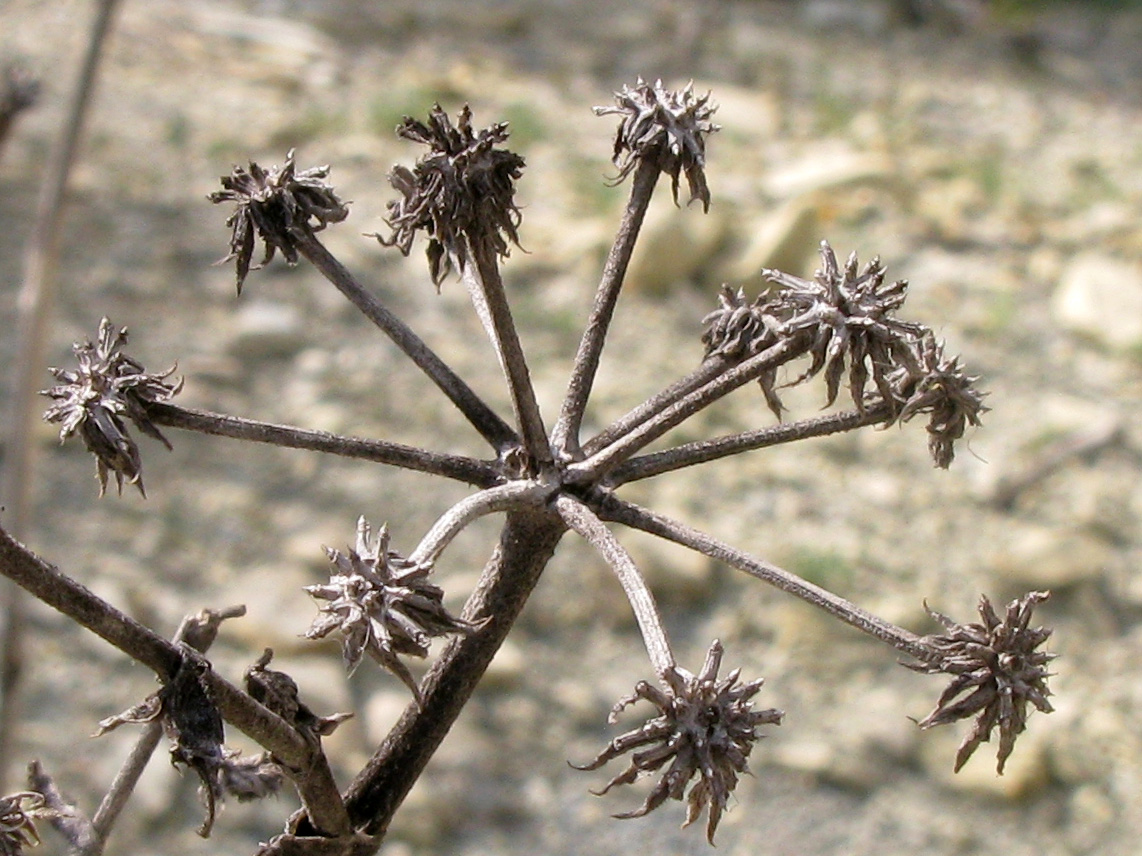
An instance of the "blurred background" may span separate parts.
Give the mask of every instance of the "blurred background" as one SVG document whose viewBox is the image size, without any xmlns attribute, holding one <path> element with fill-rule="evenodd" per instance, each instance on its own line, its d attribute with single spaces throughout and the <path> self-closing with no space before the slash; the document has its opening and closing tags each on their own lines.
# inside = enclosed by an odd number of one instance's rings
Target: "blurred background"
<svg viewBox="0 0 1142 856">
<path fill-rule="evenodd" d="M 596 430 L 701 360 L 701 323 L 724 281 L 756 294 L 762 266 L 810 275 L 821 238 L 913 283 L 902 317 L 929 324 L 982 380 L 991 409 L 947 473 L 932 469 L 921 424 L 800 443 L 634 484 L 624 494 L 784 566 L 920 633 L 933 631 L 922 603 L 968 622 L 981 592 L 1002 603 L 1032 588 L 1055 593 L 1036 617 L 1055 628 L 1055 714 L 1034 714 L 1001 779 L 986 745 L 957 777 L 950 768 L 963 728 L 918 732 L 944 683 L 900 668 L 894 653 L 751 579 L 670 546 L 619 532 L 652 582 L 683 665 L 697 669 L 712 637 L 726 642 L 726 665 L 768 680 L 757 701 L 788 714 L 758 747 L 717 840 L 727 854 L 1135 854 L 1142 831 L 1142 484 L 1142 102 L 1142 9 L 1133 3 L 936 0 L 663 0 L 641 3 L 539 0 L 324 2 L 122 0 L 68 198 L 49 364 L 70 366 L 70 342 L 94 336 L 103 315 L 131 329 L 130 353 L 155 372 L 178 362 L 187 406 L 484 456 L 479 439 L 388 343 L 313 271 L 276 262 L 251 276 L 236 300 L 223 210 L 204 199 L 235 163 L 277 163 L 295 146 L 299 168 L 326 163 L 352 218 L 322 234 L 330 248 L 491 401 L 509 410 L 494 358 L 458 282 L 433 290 L 419 245 L 407 261 L 363 234 L 384 230 L 388 168 L 420 154 L 391 133 L 402 116 L 471 103 L 478 126 L 506 119 L 527 166 L 518 190 L 525 221 L 505 274 L 545 414 L 552 419 L 625 195 L 608 160 L 615 119 L 590 113 L 639 76 L 712 91 L 722 129 L 709 143 L 710 212 L 674 207 L 663 188 L 651 209 L 604 361 L 586 430 Z M 141 438 L 148 495 L 98 496 L 91 457 L 44 424 L 37 436 L 34 524 L 24 539 L 49 560 L 165 635 L 187 611 L 247 603 L 248 617 L 227 623 L 210 657 L 233 680 L 269 644 L 317 712 L 358 711 L 328 742 L 342 783 L 358 769 L 407 703 L 407 690 L 368 664 L 347 681 L 333 645 L 302 640 L 316 609 L 301 588 L 327 577 L 323 547 L 351 544 L 358 514 L 391 525 L 394 547 L 406 552 L 464 489 L 412 473 L 170 431 L 174 452 Z M 685 811 L 673 802 L 640 821 L 608 817 L 639 806 L 649 784 L 601 799 L 590 795 L 620 769 L 575 772 L 614 736 L 605 715 L 650 670 L 627 605 L 605 565 L 569 536 L 484 684 L 399 814 L 384 852 L 397 855 L 709 853 L 701 829 L 678 830 Z M 98 722 L 155 690 L 146 671 L 44 607 L 29 605 L 26 712 L 15 756 L 38 759 L 90 813 L 135 735 L 88 738 Z M 16 294 L 45 156 L 59 131 L 95 5 L 77 0 L 0 0 L 0 62 L 19 62 L 42 81 L 38 105 L 19 118 L 0 160 L 0 361 L 13 361 Z M 211 841 L 199 841 L 195 777 L 175 774 L 160 749 L 108 853 L 245 853 L 280 830 L 295 798 L 226 807 Z M 437 567 L 451 603 L 462 604 L 497 536 L 495 519 L 469 529 Z M 744 430 L 772 422 L 759 391 L 749 387 L 688 425 L 671 442 Z M 795 418 L 819 411 L 820 385 L 789 395 Z M 63 852 L 49 831 L 41 853 Z"/>
</svg>

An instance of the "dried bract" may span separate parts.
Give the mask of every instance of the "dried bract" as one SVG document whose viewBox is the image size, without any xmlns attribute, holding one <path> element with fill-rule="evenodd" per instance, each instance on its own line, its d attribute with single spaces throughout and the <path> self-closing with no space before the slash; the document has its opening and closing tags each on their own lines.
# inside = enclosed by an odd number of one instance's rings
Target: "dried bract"
<svg viewBox="0 0 1142 856">
<path fill-rule="evenodd" d="M 710 100 L 710 94 L 695 97 L 692 82 L 681 90 L 666 90 L 660 79 L 653 86 L 639 78 L 634 87 L 625 86 L 615 94 L 616 106 L 594 107 L 596 115 L 618 114 L 624 117 L 614 139 L 613 161 L 619 170 L 618 180 L 625 178 L 639 161 L 648 160 L 658 164 L 662 172 L 671 176 L 673 197 L 677 204 L 680 174 L 685 172 L 691 201 L 699 199 L 707 212 L 710 204 L 710 194 L 704 174 L 706 137 L 721 128 L 709 120 L 717 108 Z"/>
<path fill-rule="evenodd" d="M 766 295 L 761 295 L 752 302 L 747 302 L 742 289 L 735 290 L 723 284 L 718 308 L 704 317 L 701 322 L 706 326 L 702 339 L 708 357 L 719 357 L 737 363 L 778 343 L 781 321 L 773 311 L 780 308 L 773 306 Z M 758 380 L 769 407 L 777 418 L 781 418 L 783 406 L 776 392 L 777 368 L 763 372 Z"/>
<path fill-rule="evenodd" d="M 348 215 L 348 209 L 325 180 L 330 170 L 328 165 L 297 171 L 294 162 L 294 150 L 290 149 L 283 166 L 272 166 L 268 170 L 251 161 L 248 171 L 236 165 L 230 175 L 220 178 L 224 189 L 208 195 L 213 203 L 235 201 L 238 207 L 225 223 L 232 228 L 230 252 L 220 263 L 235 260 L 237 288 L 239 294 L 250 269 L 261 269 L 280 249 L 288 264 L 296 264 L 298 259 L 296 243 L 298 237 L 311 235 L 332 223 L 343 221 Z M 259 264 L 250 268 L 255 245 L 258 238 L 264 243 L 264 257 Z"/>
<path fill-rule="evenodd" d="M 968 425 L 981 426 L 981 414 L 989 409 L 983 405 L 984 394 L 975 388 L 978 377 L 967 375 L 960 364 L 959 357 L 946 358 L 943 353 L 943 346 L 928 335 L 920 351 L 921 374 L 917 378 L 901 372 L 902 383 L 900 392 L 904 403 L 899 413 L 899 420 L 903 422 L 918 414 L 928 414 L 929 449 L 937 467 L 947 469 L 955 457 L 954 443 L 963 436 Z"/>
<path fill-rule="evenodd" d="M 331 734 L 345 720 L 353 714 L 343 713 L 327 717 L 318 716 L 300 700 L 297 684 L 289 675 L 281 671 L 269 669 L 268 665 L 274 655 L 272 649 L 266 648 L 262 655 L 245 673 L 245 682 L 247 691 L 251 697 L 298 729 L 305 738 L 316 745 L 319 737 Z"/>
<path fill-rule="evenodd" d="M 631 784 L 645 773 L 653 772 L 672 762 L 639 809 L 614 816 L 621 818 L 641 817 L 661 805 L 667 798 L 681 800 L 695 775 L 700 778 L 689 788 L 687 817 L 683 826 L 693 823 L 704 810 L 708 810 L 707 838 L 711 845 L 722 814 L 741 773 L 747 772 L 747 761 L 761 725 L 780 724 L 784 712 L 773 709 L 754 711 L 750 699 L 760 690 L 763 680 L 739 683 L 739 670 L 734 670 L 723 679 L 716 678 L 724 649 L 716 639 L 709 650 L 703 667 L 697 676 L 676 666 L 662 676 L 662 689 L 643 681 L 636 685 L 634 694 L 618 702 L 609 719 L 613 723 L 625 707 L 644 699 L 658 708 L 659 714 L 640 727 L 615 738 L 591 763 L 578 769 L 595 770 L 622 754 L 645 747 L 634 753 L 627 769 L 613 778 L 598 794 L 602 795 L 614 786 Z"/>
<path fill-rule="evenodd" d="M 404 682 L 419 703 L 421 694 L 415 680 L 398 655 L 405 654 L 422 658 L 427 656 L 432 638 L 450 634 L 471 632 L 476 626 L 450 615 L 443 605 L 443 590 L 428 581 L 430 567 L 412 563 L 388 548 L 389 534 L 384 525 L 373 539 L 369 523 L 362 517 L 358 520 L 356 549 L 345 552 L 325 548 L 335 569 L 328 584 L 308 586 L 305 590 L 314 598 L 325 601 L 305 637 L 312 639 L 322 638 L 334 631 L 341 632 L 344 661 L 350 673 L 356 669 L 366 652 Z"/>
<path fill-rule="evenodd" d="M 54 814 L 53 810 L 46 808 L 44 795 L 31 791 L 24 791 L 0 797 L 0 856 L 22 856 L 24 848 L 39 845 L 40 839 L 33 820 L 51 818 Z"/>
<path fill-rule="evenodd" d="M 1030 704 L 1043 713 L 1050 713 L 1047 665 L 1056 655 L 1037 649 L 1052 635 L 1049 628 L 1029 626 L 1034 607 L 1049 598 L 1049 591 L 1029 593 L 1010 602 L 1001 620 L 986 597 L 981 597 L 979 607 L 980 623 L 958 624 L 946 616 L 929 609 L 929 613 L 946 629 L 946 633 L 924 637 L 923 643 L 939 655 L 937 661 L 907 665 L 914 670 L 930 674 L 945 673 L 956 676 L 940 697 L 934 710 L 917 724 L 924 729 L 976 716 L 975 724 L 958 749 L 954 768 L 957 773 L 982 742 L 988 742 L 994 729 L 999 728 L 997 772 L 1001 774 L 1018 736 L 1025 730 Z"/>
<path fill-rule="evenodd" d="M 775 270 L 763 269 L 763 276 L 781 287 L 775 298 L 775 308 L 784 318 L 782 334 L 791 335 L 806 332 L 812 336 L 811 365 L 795 384 L 824 371 L 827 389 L 827 407 L 835 401 L 844 371 L 848 368 L 850 390 L 853 402 L 862 412 L 865 407 L 865 386 L 871 376 L 885 402 L 896 403 L 890 376 L 897 367 L 904 365 L 912 375 L 920 372 L 915 351 L 918 343 L 928 330 L 922 325 L 901 321 L 891 316 L 905 301 L 908 283 L 902 280 L 889 284 L 884 281 L 885 269 L 876 257 L 859 272 L 857 254 L 850 255 L 842 270 L 830 245 L 823 241 L 820 250 L 822 266 L 810 281 Z"/>
<path fill-rule="evenodd" d="M 182 389 L 182 380 L 172 383 L 166 382 L 176 367 L 159 374 L 147 373 L 141 364 L 121 352 L 127 340 L 127 328 L 116 329 L 107 318 L 102 318 L 97 344 L 86 340 L 73 346 L 79 370 L 49 369 L 60 384 L 40 393 L 57 401 L 43 414 L 46 422 L 61 423 L 60 436 L 61 442 L 78 431 L 88 450 L 96 456 L 101 497 L 106 490 L 108 472 L 114 472 L 120 495 L 124 482 L 135 484 L 145 497 L 139 449 L 125 428 L 124 418 L 129 419 L 142 432 L 160 441 L 170 450 L 171 445 L 147 416 L 147 404 L 167 401 Z"/>
<path fill-rule="evenodd" d="M 469 242 L 483 244 L 503 258 L 509 254 L 509 241 L 518 246 L 519 209 L 514 200 L 515 181 L 520 178 L 525 162 L 521 156 L 498 146 L 508 139 L 507 123 L 498 123 L 479 131 L 473 130 L 469 106 L 462 108 L 455 126 L 439 104 L 434 106 L 426 123 L 407 117 L 397 129 L 398 136 L 429 146 L 429 151 L 418 160 L 413 169 L 395 165 L 389 175 L 390 183 L 402 196 L 388 203 L 390 236 L 375 235 L 384 246 L 394 246 L 407 257 L 416 233 L 423 230 L 429 237 L 427 252 L 432 280 L 438 287 L 451 269 L 453 259 L 462 270 L 469 258 Z"/>
</svg>

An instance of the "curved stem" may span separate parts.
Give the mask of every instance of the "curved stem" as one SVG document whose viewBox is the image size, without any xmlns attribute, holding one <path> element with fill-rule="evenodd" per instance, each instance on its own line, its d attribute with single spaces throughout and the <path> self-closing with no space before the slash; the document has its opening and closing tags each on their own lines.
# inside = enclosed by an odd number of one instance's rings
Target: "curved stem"
<svg viewBox="0 0 1142 856">
<path fill-rule="evenodd" d="M 286 426 L 161 403 L 147 404 L 147 414 L 155 424 L 215 435 L 270 444 L 288 448 L 305 449 L 376 462 L 446 477 L 481 487 L 492 486 L 500 480 L 492 465 L 467 457 L 430 452 L 403 444 L 336 435 L 328 432 Z"/>
<path fill-rule="evenodd" d="M 652 158 L 641 159 L 632 180 L 630 195 L 614 242 L 608 255 L 592 309 L 579 345 L 561 412 L 552 434 L 552 446 L 569 459 L 577 455 L 582 420 L 594 381 L 609 328 L 633 250 L 661 170 L 660 165 Z"/>
<path fill-rule="evenodd" d="M 370 320 L 386 334 L 444 393 L 500 455 L 517 444 L 519 440 L 514 431 L 418 336 L 407 325 L 391 312 L 371 293 L 365 289 L 313 234 L 305 230 L 293 235 L 298 250 Z"/>
<path fill-rule="evenodd" d="M 894 412 L 882 401 L 867 408 L 863 413 L 855 409 L 709 440 L 693 442 L 658 452 L 633 458 L 615 469 L 610 480 L 615 486 L 748 451 L 814 437 L 826 436 L 880 423 L 892 418 Z"/>
<path fill-rule="evenodd" d="M 752 556 L 691 527 L 612 496 L 608 496 L 601 503 L 600 515 L 605 519 L 624 524 L 688 547 L 758 578 L 823 610 L 859 630 L 885 642 L 897 650 L 924 662 L 939 662 L 940 654 L 928 647 L 920 636 L 886 621 L 843 598 L 809 582 L 790 572 Z"/>
<path fill-rule="evenodd" d="M 554 507 L 566 524 L 583 537 L 600 553 L 616 574 L 636 616 L 652 664 L 659 677 L 665 676 L 676 664 L 672 651 L 653 597 L 629 553 L 595 514 L 584 503 L 564 493 L 555 500 Z"/>
<path fill-rule="evenodd" d="M 540 505 L 551 492 L 551 486 L 535 481 L 516 481 L 490 488 L 465 498 L 447 511 L 431 528 L 407 559 L 411 562 L 420 565 L 432 565 L 455 537 L 474 520 L 491 513 L 504 511 L 526 504 Z"/>
</svg>

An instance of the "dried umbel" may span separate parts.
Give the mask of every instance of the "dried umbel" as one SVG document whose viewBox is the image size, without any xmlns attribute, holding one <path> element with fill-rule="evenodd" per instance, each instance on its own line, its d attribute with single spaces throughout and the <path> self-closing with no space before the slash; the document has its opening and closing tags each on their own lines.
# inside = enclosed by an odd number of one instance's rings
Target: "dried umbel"
<svg viewBox="0 0 1142 856">
<path fill-rule="evenodd" d="M 182 389 L 182 381 L 167 383 L 175 368 L 156 374 L 147 373 L 141 364 L 121 352 L 127 341 L 127 328 L 116 329 L 107 318 L 102 318 L 97 342 L 83 341 L 72 346 L 79 366 L 77 370 L 49 369 L 60 384 L 40 393 L 57 401 L 43 414 L 46 422 L 61 423 L 60 436 L 61 442 L 78 431 L 88 450 L 95 455 L 101 496 L 105 492 L 109 473 L 114 472 L 120 495 L 125 481 L 136 486 L 145 497 L 140 455 L 136 444 L 125 428 L 124 418 L 130 420 L 142 432 L 160 441 L 170 450 L 171 445 L 147 416 L 147 404 L 167 401 Z"/>
<path fill-rule="evenodd" d="M 33 820 L 50 818 L 54 813 L 46 807 L 43 795 L 30 791 L 10 794 L 0 797 L 0 856 L 22 856 L 24 848 L 39 845 L 40 839 Z"/>
<path fill-rule="evenodd" d="M 709 120 L 716 109 L 708 94 L 700 97 L 694 96 L 692 83 L 681 90 L 667 90 L 660 80 L 651 85 L 639 78 L 634 87 L 625 86 L 615 94 L 616 106 L 594 107 L 596 115 L 619 114 L 624 117 L 614 140 L 613 161 L 619 170 L 618 180 L 625 178 L 639 162 L 646 161 L 657 164 L 662 171 L 671 177 L 674 200 L 678 201 L 680 174 L 685 172 L 691 201 L 700 200 L 707 211 L 711 200 L 704 172 L 706 137 L 720 127 Z"/>
<path fill-rule="evenodd" d="M 721 642 L 713 641 L 702 669 L 696 676 L 676 665 L 662 676 L 662 688 L 643 682 L 637 683 L 634 694 L 618 702 L 609 719 L 613 723 L 624 708 L 641 700 L 650 701 L 660 712 L 643 725 L 616 738 L 589 764 L 578 769 L 595 770 L 624 753 L 634 751 L 629 766 L 604 787 L 599 796 L 617 785 L 626 785 L 671 763 L 640 808 L 614 816 L 621 818 L 641 817 L 661 805 L 667 798 L 682 800 L 689 785 L 687 817 L 683 826 L 693 823 L 704 809 L 708 811 L 707 838 L 711 845 L 721 816 L 741 774 L 747 772 L 747 759 L 758 738 L 760 725 L 779 725 L 784 714 L 777 709 L 753 710 L 751 700 L 764 683 L 761 679 L 739 684 L 739 669 L 719 680 L 717 676 L 723 653 Z"/>
<path fill-rule="evenodd" d="M 1048 599 L 1049 592 L 1029 593 L 1010 602 L 1001 620 L 986 597 L 981 597 L 979 607 L 980 623 L 960 624 L 942 614 L 929 609 L 929 613 L 946 629 L 946 633 L 925 637 L 923 642 L 940 655 L 937 662 L 908 664 L 910 668 L 930 674 L 945 673 L 955 676 L 938 700 L 936 708 L 918 724 L 923 728 L 938 726 L 975 716 L 975 723 L 957 751 L 954 769 L 958 772 L 982 742 L 988 742 L 994 730 L 998 728 L 997 772 L 1001 773 L 1019 735 L 1025 730 L 1030 704 L 1043 713 L 1050 713 L 1047 665 L 1056 655 L 1038 649 L 1051 635 L 1049 628 L 1029 626 L 1034 607 Z"/>
<path fill-rule="evenodd" d="M 410 562 L 389 548 L 389 533 L 384 525 L 373 539 L 369 523 L 362 517 L 358 520 L 356 549 L 345 552 L 325 548 L 335 569 L 328 584 L 307 586 L 306 591 L 316 599 L 326 601 L 306 634 L 307 639 L 320 639 L 337 630 L 341 635 L 344 661 L 351 674 L 366 653 L 405 683 L 419 703 L 420 693 L 416 681 L 398 655 L 427 657 L 432 637 L 471 632 L 475 626 L 453 616 L 443 606 L 443 591 L 428 580 L 431 567 Z"/>
<path fill-rule="evenodd" d="M 328 224 L 343 221 L 348 215 L 348 208 L 325 180 L 330 171 L 328 165 L 297 171 L 292 148 L 287 154 L 285 164 L 266 169 L 251 161 L 248 171 L 236 165 L 231 174 L 220 179 L 224 189 L 210 194 L 209 199 L 215 203 L 234 201 L 238 207 L 225 223 L 233 229 L 229 253 L 221 262 L 235 260 L 237 289 L 239 293 L 250 270 L 264 267 L 279 249 L 289 264 L 297 264 L 297 238 L 323 230 Z M 264 243 L 264 257 L 259 264 L 250 268 L 257 239 Z"/>
<path fill-rule="evenodd" d="M 928 414 L 929 449 L 937 466 L 946 469 L 954 459 L 954 443 L 963 437 L 968 425 L 977 426 L 981 424 L 981 414 L 988 409 L 983 403 L 984 394 L 975 388 L 977 377 L 967 375 L 960 364 L 959 357 L 945 358 L 942 344 L 936 342 L 933 336 L 927 336 L 920 351 L 920 374 L 915 377 L 901 375 L 904 403 L 898 417 L 901 422 L 907 421 L 917 414 Z"/>
<path fill-rule="evenodd" d="M 455 125 L 438 103 L 433 107 L 426 124 L 407 116 L 397 129 L 398 136 L 429 146 L 429 151 L 418 160 L 413 169 L 395 165 L 389 175 L 390 183 L 402 196 L 388 203 L 390 237 L 376 236 L 384 246 L 394 246 L 407 256 L 417 231 L 425 231 L 429 237 L 427 253 L 432 281 L 438 286 L 448 274 L 454 260 L 462 270 L 469 260 L 469 242 L 483 244 L 497 255 L 507 257 L 510 242 L 518 245 L 519 210 L 514 201 L 515 181 L 520 178 L 525 162 L 521 156 L 498 146 L 508 139 L 507 123 L 499 123 L 475 132 L 469 107 L 462 108 Z"/>
<path fill-rule="evenodd" d="M 892 314 L 904 303 L 908 282 L 901 280 L 887 285 L 879 258 L 875 258 L 860 271 L 856 253 L 851 254 L 842 269 L 829 243 L 823 241 L 820 250 L 822 265 L 811 281 L 775 270 L 765 269 L 762 276 L 782 287 L 776 297 L 777 308 L 784 319 L 782 330 L 787 336 L 803 332 L 812 336 L 811 365 L 796 383 L 823 371 L 827 389 L 827 407 L 835 401 L 844 371 L 848 367 L 850 392 L 857 409 L 865 408 L 865 389 L 870 375 L 884 401 L 891 403 L 897 400 L 889 377 L 898 366 L 905 366 L 913 375 L 920 372 L 914 350 L 927 329 L 921 325 L 897 320 Z"/>
</svg>

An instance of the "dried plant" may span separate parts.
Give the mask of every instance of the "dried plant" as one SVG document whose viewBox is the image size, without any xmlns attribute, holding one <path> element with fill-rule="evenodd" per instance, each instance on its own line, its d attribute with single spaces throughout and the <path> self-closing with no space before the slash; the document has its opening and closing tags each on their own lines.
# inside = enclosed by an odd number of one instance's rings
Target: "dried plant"
<svg viewBox="0 0 1142 856">
<path fill-rule="evenodd" d="M 624 484 L 764 447 L 928 416 L 929 447 L 938 468 L 952 463 L 955 445 L 986 410 L 976 382 L 921 323 L 900 319 L 908 283 L 887 281 L 878 257 L 861 268 L 854 252 L 843 264 L 823 241 L 820 270 L 810 279 L 767 269 L 770 287 L 751 300 L 740 287 L 723 286 L 716 308 L 702 319 L 704 356 L 694 371 L 670 384 L 592 437 L 581 438 L 582 422 L 634 244 L 659 176 L 670 175 L 675 202 L 681 175 L 705 210 L 711 203 L 704 156 L 715 107 L 710 97 L 639 81 L 596 113 L 621 115 L 613 152 L 619 182 L 630 177 L 630 196 L 586 323 L 558 418 L 549 431 L 541 413 L 498 267 L 522 229 L 514 190 L 525 160 L 506 148 L 506 123 L 477 130 L 466 106 L 454 123 L 438 105 L 424 122 L 407 118 L 397 134 L 429 147 L 412 168 L 396 166 L 389 177 L 399 196 L 389 207 L 390 235 L 378 239 L 406 254 L 423 231 L 432 282 L 458 272 L 496 350 L 513 405 L 513 420 L 502 418 L 324 248 L 317 233 L 349 214 L 329 182 L 329 167 L 297 170 L 291 150 L 283 166 L 235 168 L 211 200 L 232 203 L 230 255 L 240 290 L 260 240 L 267 264 L 279 250 L 291 265 L 304 257 L 398 346 L 453 403 L 492 450 L 486 460 L 383 441 L 341 436 L 187 409 L 169 403 L 180 387 L 121 353 L 127 334 L 103 320 L 97 342 L 76 345 L 78 370 L 57 370 L 48 420 L 62 423 L 61 437 L 78 433 L 96 456 L 101 485 L 110 473 L 142 489 L 140 453 L 125 422 L 166 444 L 159 425 L 352 457 L 432 474 L 473 486 L 474 492 L 443 514 L 406 558 L 391 548 L 387 526 L 376 532 L 360 517 L 353 549 L 326 549 L 333 566 L 329 582 L 307 587 L 320 609 L 305 636 L 316 640 L 337 632 L 350 672 L 368 655 L 410 688 L 413 702 L 365 767 L 342 793 L 333 780 L 320 742 L 347 714 L 319 717 L 302 702 L 294 679 L 269 667 L 270 649 L 246 672 L 244 691 L 224 680 L 194 648 L 166 641 L 120 613 L 0 531 L 0 567 L 8 577 L 153 669 L 165 686 L 148 700 L 102 725 L 161 720 L 172 742 L 172 759 L 197 771 L 209 806 L 204 834 L 214 821 L 213 799 L 228 791 L 243 800 L 272 793 L 285 775 L 297 789 L 304 807 L 260 854 L 364 854 L 376 852 L 398 807 L 470 697 L 563 536 L 570 530 L 585 539 L 613 571 L 636 616 L 654 674 L 611 712 L 645 700 L 656 710 L 644 724 L 614 738 L 585 770 L 631 753 L 628 763 L 599 793 L 658 774 L 640 807 L 617 817 L 642 817 L 670 800 L 687 800 L 686 825 L 704 815 L 710 843 L 764 726 L 781 723 L 781 711 L 753 707 L 762 679 L 741 681 L 737 669 L 719 679 L 723 645 L 715 640 L 696 674 L 679 666 L 650 589 L 611 524 L 635 528 L 702 553 L 808 602 L 908 656 L 919 671 L 954 675 L 922 728 L 977 717 L 955 760 L 955 769 L 998 728 L 1000 772 L 1032 708 L 1048 713 L 1046 629 L 1030 628 L 1031 611 L 1047 594 L 1034 592 L 1012 602 L 1002 620 L 983 597 L 980 623 L 961 625 L 933 611 L 945 633 L 919 637 L 792 573 L 621 497 Z M 647 446 L 732 391 L 756 381 L 780 421 L 779 372 L 789 365 L 793 386 L 822 378 L 826 406 L 835 404 L 846 376 L 851 409 L 643 453 Z M 434 565 L 459 532 L 489 513 L 506 515 L 498 545 L 460 615 L 446 612 Z M 256 739 L 266 753 L 241 760 L 223 746 L 224 720 Z M 422 681 L 417 681 L 400 656 L 427 657 L 435 637 L 449 639 Z"/>
</svg>

